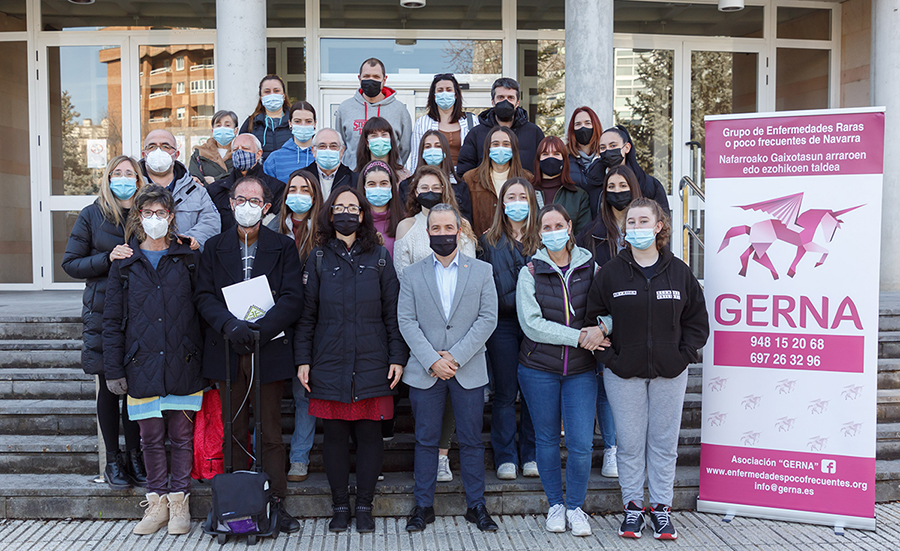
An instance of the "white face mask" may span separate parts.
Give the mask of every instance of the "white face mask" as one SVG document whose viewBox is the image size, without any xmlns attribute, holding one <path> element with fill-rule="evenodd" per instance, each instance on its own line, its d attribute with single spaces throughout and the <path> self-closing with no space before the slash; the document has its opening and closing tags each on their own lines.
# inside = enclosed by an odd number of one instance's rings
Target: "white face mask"
<svg viewBox="0 0 900 551">
<path fill-rule="evenodd" d="M 154 215 L 149 218 L 142 218 L 142 226 L 144 231 L 148 238 L 153 239 L 158 239 L 164 237 L 168 232 L 169 223 L 167 219 L 161 219 Z"/>
<path fill-rule="evenodd" d="M 254 206 L 248 202 L 247 202 L 234 208 L 234 215 L 237 222 L 240 226 L 247 228 L 251 227 L 257 224 L 261 220 L 263 210 L 262 206 Z"/>
<path fill-rule="evenodd" d="M 157 148 L 149 153 L 145 159 L 147 167 L 153 172 L 158 174 L 162 174 L 168 171 L 172 167 L 174 160 L 171 155 L 159 148 Z"/>
</svg>

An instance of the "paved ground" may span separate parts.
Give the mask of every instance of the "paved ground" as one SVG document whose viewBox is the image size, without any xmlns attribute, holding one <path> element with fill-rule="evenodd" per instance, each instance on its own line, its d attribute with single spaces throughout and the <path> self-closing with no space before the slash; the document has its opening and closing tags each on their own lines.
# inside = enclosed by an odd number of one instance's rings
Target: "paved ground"
<svg viewBox="0 0 900 551">
<path fill-rule="evenodd" d="M 465 550 L 556 551 L 586 549 L 652 549 L 668 547 L 696 550 L 765 550 L 788 549 L 821 550 L 846 549 L 898 549 L 900 545 L 900 503 L 876 505 L 877 532 L 850 530 L 840 537 L 827 527 L 738 518 L 729 524 L 723 523 L 720 516 L 687 512 L 676 512 L 673 517 L 680 534 L 678 542 L 660 542 L 652 540 L 652 532 L 645 531 L 642 540 L 623 540 L 615 534 L 621 515 L 596 516 L 592 519 L 593 537 L 576 538 L 568 534 L 551 534 L 544 531 L 542 518 L 531 516 L 511 516 L 495 517 L 502 530 L 494 534 L 482 534 L 460 517 L 441 517 L 423 533 L 410 535 L 405 532 L 405 518 L 376 518 L 377 531 L 373 534 L 363 535 L 353 532 L 336 535 L 327 533 L 327 519 L 304 520 L 301 532 L 259 542 L 258 550 L 351 551 L 363 550 L 404 551 L 431 550 L 438 551 Z M 164 531 L 152 536 L 136 537 L 131 534 L 135 521 L 30 521 L 0 520 L 0 549 L 14 551 L 34 549 L 44 551 L 123 550 L 192 550 L 247 549 L 246 542 L 231 540 L 222 549 L 194 523 L 191 534 L 175 537 L 166 536 Z"/>
</svg>

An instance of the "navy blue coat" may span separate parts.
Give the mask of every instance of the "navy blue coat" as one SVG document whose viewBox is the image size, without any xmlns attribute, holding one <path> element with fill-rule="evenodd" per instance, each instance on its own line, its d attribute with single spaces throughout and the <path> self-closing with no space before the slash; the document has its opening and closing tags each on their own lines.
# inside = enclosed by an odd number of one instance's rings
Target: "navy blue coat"
<svg viewBox="0 0 900 551">
<path fill-rule="evenodd" d="M 291 379 L 296 375 L 296 365 L 293 360 L 293 345 L 294 325 L 300 316 L 303 305 L 302 266 L 292 238 L 277 233 L 261 225 L 259 230 L 258 245 L 252 269 L 252 277 L 266 274 L 275 304 L 259 322 L 261 346 L 260 359 L 262 384 Z M 242 259 L 237 227 L 232 227 L 208 240 L 204 249 L 198 271 L 198 280 L 194 298 L 199 313 L 210 326 L 204 329 L 203 373 L 208 379 L 225 380 L 225 354 L 229 353 L 232 379 L 237 376 L 238 356 L 230 347 L 226 349 L 222 334 L 225 324 L 236 318 L 227 308 L 221 288 L 243 281 Z M 282 330 L 286 335 L 273 340 Z"/>
<path fill-rule="evenodd" d="M 478 258 L 491 265 L 498 298 L 498 317 L 517 319 L 516 296 L 516 290 L 519 273 L 530 259 L 523 255 L 521 243 L 516 243 L 511 248 L 506 235 L 502 236 L 495 246 L 491 246 L 483 234 L 479 239 L 481 250 Z"/>
<path fill-rule="evenodd" d="M 281 119 L 274 122 L 274 130 L 271 122 L 267 124 L 265 112 L 255 115 L 254 120 L 254 126 L 251 132 L 249 128 L 250 117 L 246 118 L 241 126 L 238 134 L 251 133 L 257 137 L 262 147 L 263 153 L 261 163 L 267 158 L 270 153 L 281 148 L 288 139 L 292 139 L 292 132 L 289 123 L 288 112 L 284 113 Z"/>
<path fill-rule="evenodd" d="M 189 244 L 173 241 L 155 270 L 140 248 L 138 241 L 134 238 L 128 243 L 134 252 L 131 257 L 114 261 L 109 275 L 103 319 L 103 355 L 106 380 L 126 377 L 130 396 L 136 398 L 172 395 L 188 395 L 202 390 L 206 384 L 202 376 L 200 355 L 202 340 L 198 315 L 191 302 L 192 286 L 199 255 L 190 249 Z"/>
</svg>

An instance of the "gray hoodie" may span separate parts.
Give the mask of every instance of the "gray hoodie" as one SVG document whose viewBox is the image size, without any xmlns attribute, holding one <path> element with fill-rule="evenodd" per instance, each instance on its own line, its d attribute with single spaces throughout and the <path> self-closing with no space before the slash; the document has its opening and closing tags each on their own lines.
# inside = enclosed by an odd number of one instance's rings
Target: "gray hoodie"
<svg viewBox="0 0 900 551">
<path fill-rule="evenodd" d="M 341 134 L 346 146 L 346 150 L 343 159 L 343 163 L 354 171 L 356 167 L 356 152 L 362 128 L 368 118 L 379 116 L 387 120 L 393 128 L 395 140 L 398 145 L 399 160 L 401 165 L 405 164 L 410 154 L 410 143 L 412 131 L 412 124 L 408 109 L 402 101 L 398 101 L 394 90 L 385 86 L 382 91 L 387 95 L 384 99 L 376 103 L 368 103 L 359 90 L 350 98 L 341 103 L 336 113 L 335 127 Z"/>
</svg>

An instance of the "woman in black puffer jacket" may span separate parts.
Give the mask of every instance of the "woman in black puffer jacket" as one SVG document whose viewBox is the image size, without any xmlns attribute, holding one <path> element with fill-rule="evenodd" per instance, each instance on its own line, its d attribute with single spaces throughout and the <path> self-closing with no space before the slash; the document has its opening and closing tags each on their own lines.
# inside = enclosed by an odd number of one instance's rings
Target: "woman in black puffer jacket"
<svg viewBox="0 0 900 551">
<path fill-rule="evenodd" d="M 332 192 L 319 213 L 317 247 L 310 253 L 304 270 L 305 304 L 294 339 L 298 377 L 309 394 L 309 414 L 323 419 L 324 431 L 323 459 L 333 498 L 334 516 L 329 526 L 330 531 L 345 531 L 350 519 L 348 486 L 350 469 L 349 437 L 355 431 L 357 445 L 357 486 L 355 508 L 358 532 L 371 532 L 376 528 L 371 513 L 376 482 L 382 466 L 383 450 L 380 422 L 393 417 L 393 388 L 399 383 L 409 352 L 399 330 L 397 315 L 399 284 L 389 252 L 378 243 L 371 210 L 363 192 L 349 187 L 340 187 Z"/>
<path fill-rule="evenodd" d="M 99 196 L 94 203 L 84 208 L 78 216 L 67 244 L 62 263 L 63 270 L 71 277 L 86 280 L 82 314 L 83 330 L 82 367 L 85 373 L 98 376 L 97 416 L 106 451 L 106 468 L 104 474 L 107 482 L 112 489 L 125 489 L 134 485 L 145 486 L 146 478 L 140 447 L 139 426 L 128 419 L 126 408 L 122 406 L 120 415 L 120 398 L 108 390 L 104 374 L 101 336 L 107 279 L 113 258 L 128 258 L 133 250 L 125 244 L 124 227 L 136 191 L 146 183 L 137 162 L 128 156 L 117 156 L 109 163 L 99 184 Z M 119 451 L 119 417 L 124 429 L 127 457 Z"/>
</svg>

